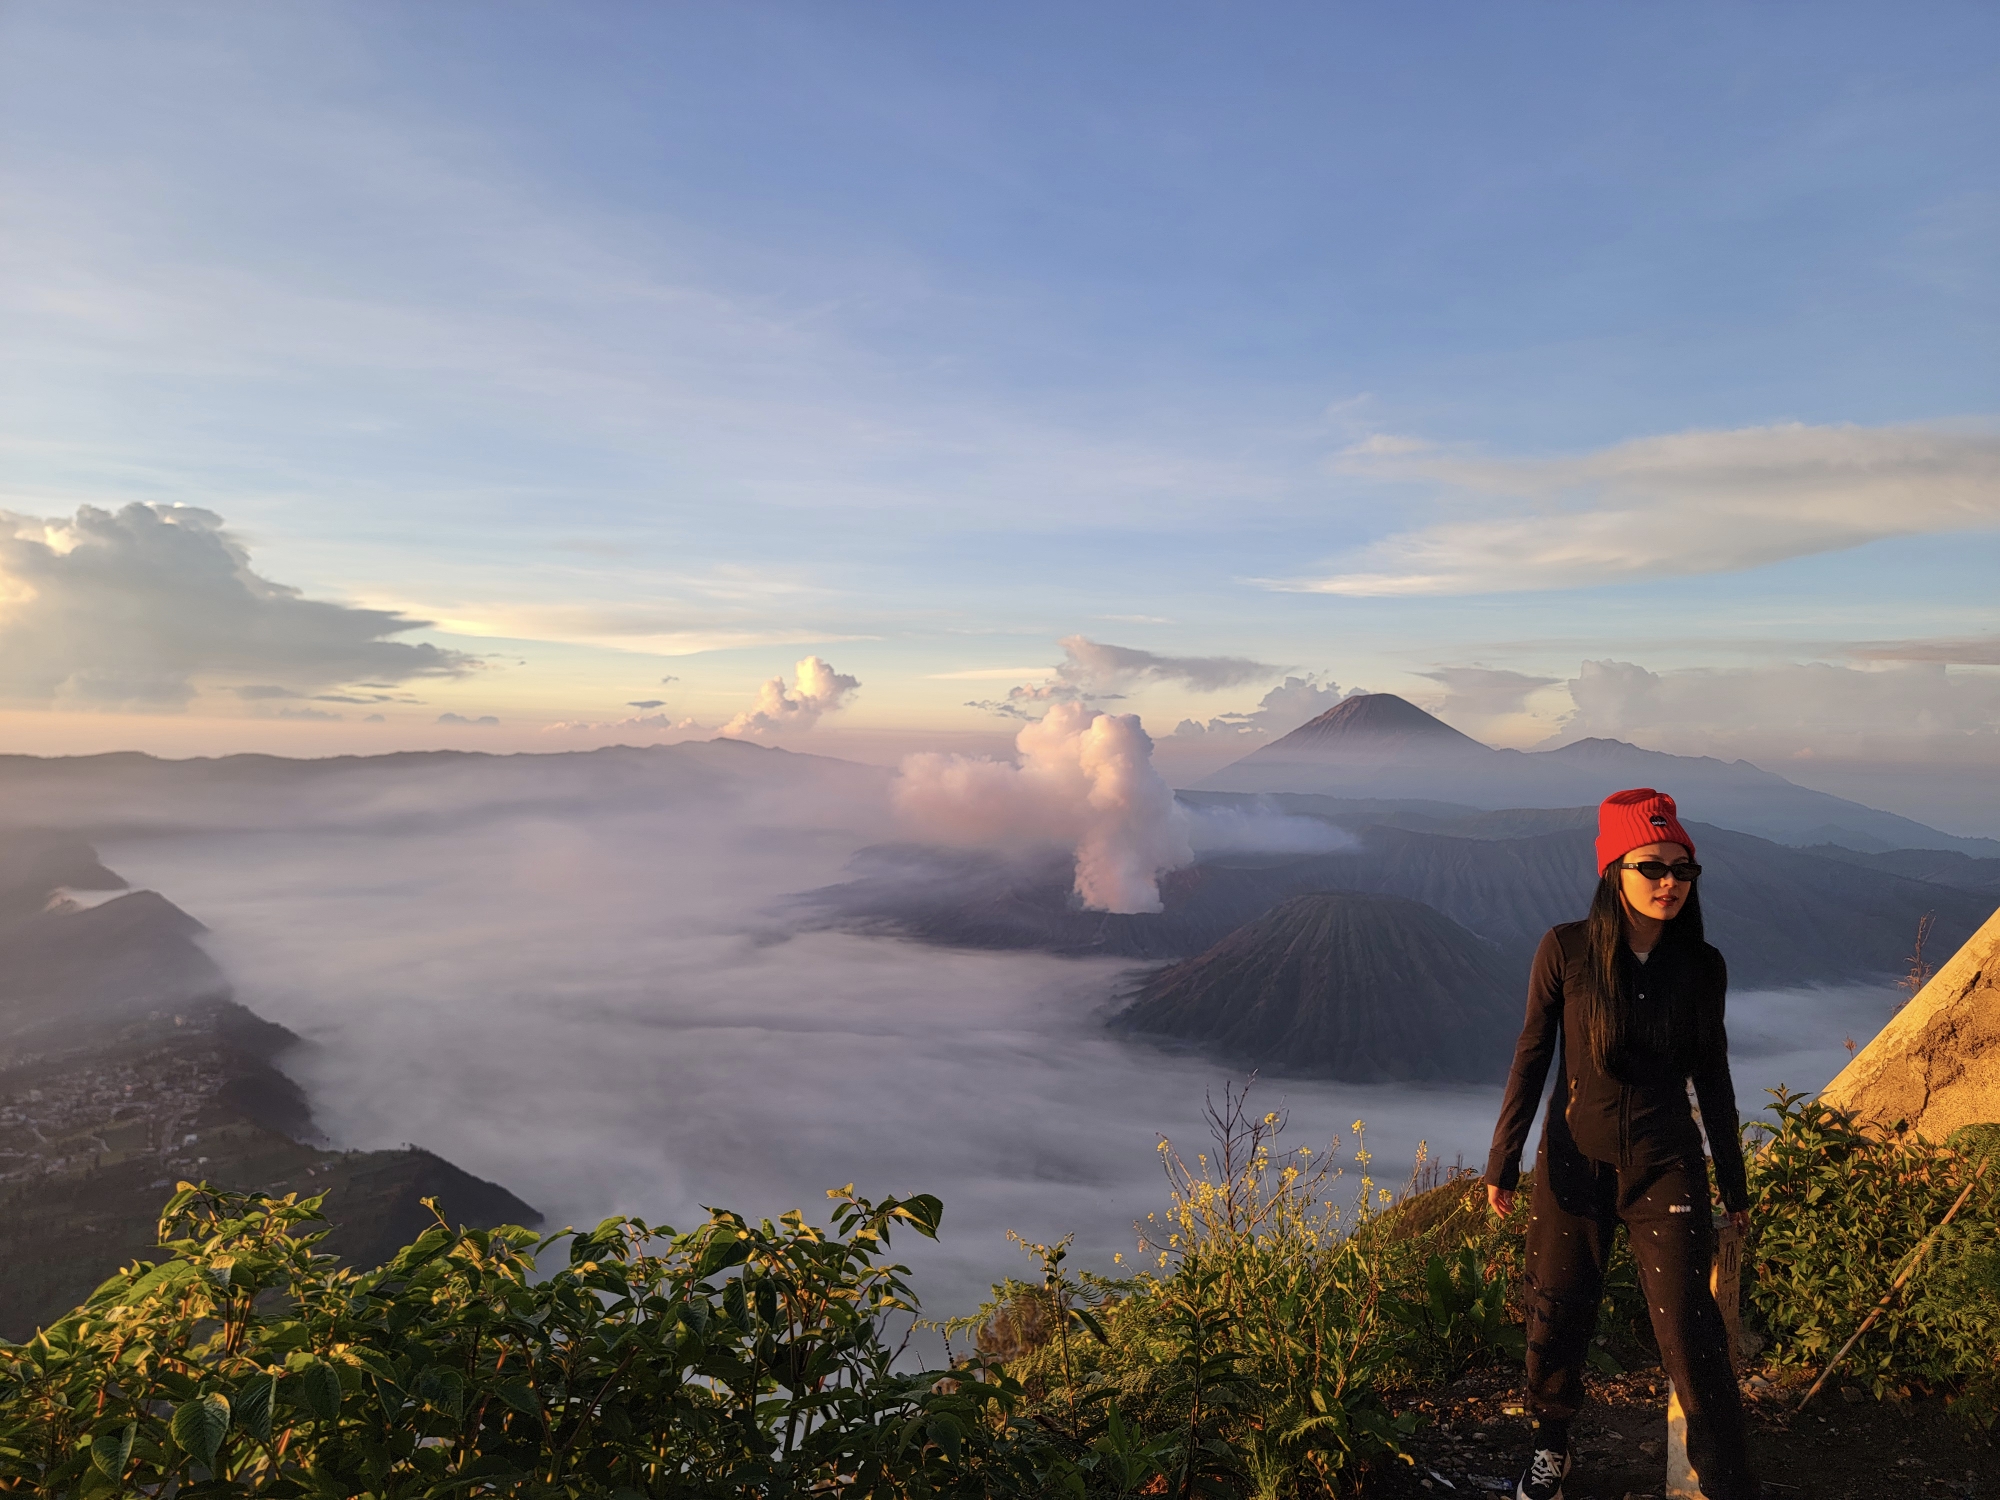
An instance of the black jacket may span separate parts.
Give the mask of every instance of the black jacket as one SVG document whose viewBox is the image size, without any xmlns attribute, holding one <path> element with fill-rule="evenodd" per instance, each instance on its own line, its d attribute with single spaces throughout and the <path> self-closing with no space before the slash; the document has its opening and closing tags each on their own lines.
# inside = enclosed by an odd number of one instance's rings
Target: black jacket
<svg viewBox="0 0 2000 1500">
<path fill-rule="evenodd" d="M 1541 941 L 1532 964 L 1525 1023 L 1516 1051 L 1483 1180 L 1509 1191 L 1519 1183 L 1519 1160 L 1553 1058 L 1559 1058 L 1556 1090 L 1545 1125 L 1544 1143 L 1570 1147 L 1591 1159 L 1624 1168 L 1661 1165 L 1701 1154 L 1701 1138 L 1687 1100 L 1687 1080 L 1692 1077 L 1724 1205 L 1729 1211 L 1747 1208 L 1747 1189 L 1723 1022 L 1727 977 L 1721 953 L 1707 944 L 1686 951 L 1662 944 L 1644 965 L 1629 958 L 1626 966 L 1637 1004 L 1668 1005 L 1674 1035 L 1706 1040 L 1680 1057 L 1639 1048 L 1608 1073 L 1592 1065 L 1578 1025 L 1573 1025 L 1563 999 L 1589 982 L 1586 922 L 1555 926 Z"/>
</svg>

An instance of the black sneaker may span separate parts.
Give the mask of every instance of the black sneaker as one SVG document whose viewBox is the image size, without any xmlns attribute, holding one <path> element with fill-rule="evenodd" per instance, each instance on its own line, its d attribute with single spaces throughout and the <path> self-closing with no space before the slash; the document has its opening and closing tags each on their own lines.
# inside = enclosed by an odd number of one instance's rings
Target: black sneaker
<svg viewBox="0 0 2000 1500">
<path fill-rule="evenodd" d="M 1517 1486 L 1515 1500 L 1561 1500 L 1563 1481 L 1572 1467 L 1569 1453 L 1546 1449 L 1536 1449 L 1526 1470 Z"/>
</svg>

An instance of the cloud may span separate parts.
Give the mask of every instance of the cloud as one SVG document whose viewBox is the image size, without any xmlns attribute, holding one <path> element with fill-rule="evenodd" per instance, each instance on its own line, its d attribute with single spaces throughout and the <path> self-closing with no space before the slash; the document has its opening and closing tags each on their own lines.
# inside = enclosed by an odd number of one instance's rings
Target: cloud
<svg viewBox="0 0 2000 1500">
<path fill-rule="evenodd" d="M 977 700 L 966 705 L 1009 717 L 1025 719 L 1038 717 L 1029 710 L 1042 704 L 1106 702 L 1120 699 L 1133 689 L 1151 684 L 1172 683 L 1202 692 L 1217 691 L 1276 675 L 1282 668 L 1240 657 L 1176 657 L 1095 641 L 1079 634 L 1059 640 L 1066 659 L 1043 681 L 1015 686 L 1003 700 Z"/>
<path fill-rule="evenodd" d="M 1656 672 L 1626 661 L 1586 661 L 1567 687 L 1576 710 L 1564 724 L 1561 740 L 1600 735 L 1670 747 L 1704 744 L 1805 744 L 1846 739 L 1911 741 L 1988 734 L 2000 729 L 2000 673 L 1949 670 L 1941 663 L 1915 661 L 1869 668 L 1814 662 L 1743 668 L 1694 668 Z"/>
<path fill-rule="evenodd" d="M 486 761 L 361 759 L 281 791 L 227 765 L 200 806 L 160 797 L 147 772 L 111 766 L 78 790 L 80 818 L 98 817 L 105 790 L 158 832 L 106 853 L 113 867 L 166 895 L 212 928 L 205 938 L 244 1003 L 312 1040 L 288 1059 L 321 1124 L 343 1148 L 419 1143 L 515 1191 L 559 1226 L 626 1212 L 685 1227 L 715 1203 L 765 1217 L 799 1206 L 817 1221 L 826 1186 L 854 1181 L 867 1193 L 937 1191 L 946 1199 L 942 1246 L 918 1241 L 915 1283 L 936 1316 L 971 1311 L 992 1281 L 1023 1269 L 1008 1229 L 1045 1242 L 1076 1232 L 1072 1263 L 1111 1273 L 1113 1251 L 1133 1252 L 1132 1223 L 1161 1205 L 1156 1131 L 1202 1149 L 1201 1099 L 1232 1073 L 1223 1063 L 1122 1040 L 1102 1027 L 1104 1007 L 1140 970 L 1119 961 L 935 949 L 896 939 L 788 929 L 771 916 L 792 892 L 840 879 L 853 852 L 891 834 L 875 774 L 817 758 L 742 755 L 692 745 L 609 778 L 586 756 L 518 756 Z M 1362 1114 L 1378 1159 L 1405 1163 L 1422 1135 L 1444 1156 L 1484 1151 L 1498 1097 L 1494 1090 L 1416 1090 L 1293 1079 L 1258 1089 L 1317 1150 Z M 19 768 L 0 780 L 0 812 L 19 812 Z"/>
<path fill-rule="evenodd" d="M 1893 662 L 1926 662 L 1961 665 L 2000 666 L 2000 635 L 1951 639 L 1922 639 L 1852 644 L 1840 653 L 1854 660 Z"/>
<path fill-rule="evenodd" d="M 650 710 L 657 709 L 663 706 L 665 700 L 650 699 L 648 700 L 639 700 L 628 702 L 626 706 L 644 710 Z"/>
<path fill-rule="evenodd" d="M 1217 691 L 1274 675 L 1280 668 L 1242 657 L 1171 657 L 1137 649 L 1092 641 L 1078 634 L 1059 641 L 1068 658 L 1057 674 L 1086 688 L 1122 689 L 1144 683 L 1175 682 L 1199 691 Z"/>
<path fill-rule="evenodd" d="M 623 761 L 615 777 L 594 756 L 372 757 L 294 767 L 284 778 L 232 761 L 204 769 L 192 794 L 163 793 L 157 763 L 0 765 L 0 818 L 108 822 L 150 831 L 103 851 L 114 870 L 178 903 L 211 929 L 204 939 L 244 1004 L 311 1040 L 286 1059 L 322 1125 L 342 1148 L 421 1143 L 476 1175 L 502 1182 L 560 1226 L 623 1212 L 685 1227 L 717 1203 L 760 1217 L 823 1204 L 826 1186 L 853 1181 L 871 1195 L 935 1190 L 946 1200 L 942 1245 L 915 1243 L 914 1280 L 934 1316 L 971 1311 L 995 1279 L 1024 1269 L 1005 1231 L 1048 1243 L 1075 1231 L 1072 1264 L 1110 1273 L 1112 1252 L 1132 1253 L 1132 1223 L 1162 1205 L 1155 1132 L 1202 1150 L 1201 1100 L 1232 1074 L 1226 1063 L 1124 1040 L 1104 1030 L 1104 1012 L 1145 966 L 1031 953 L 958 951 L 785 924 L 786 896 L 840 879 L 854 852 L 889 835 L 881 775 L 821 758 L 744 754 L 736 747 L 694 746 Z M 1285 1080 L 1258 1085 L 1259 1108 L 1290 1108 L 1295 1140 L 1323 1149 L 1359 1115 L 1377 1162 L 1406 1163 L 1421 1136 L 1443 1161 L 1485 1152 L 1499 1091 Z M 1847 1060 L 1838 1043 L 1851 1013 L 1820 989 L 1765 1015 L 1756 996 L 1730 997 L 1740 1090 L 1818 1086 Z M 1758 1054 L 1818 1037 L 1817 1071 Z M 1853 1012 L 1882 1016 L 1880 987 L 1856 994 Z M 50 776 L 68 779 L 52 808 Z"/>
<path fill-rule="evenodd" d="M 1049 670 L 1044 665 L 969 669 L 938 673 L 926 674 L 925 680 L 938 681 L 991 681 L 1017 679 Z"/>
<path fill-rule="evenodd" d="M 995 847 L 1018 847 L 1053 842 L 1072 845 L 1076 856 L 1075 892 L 1087 908 L 1126 913 L 1160 911 L 1159 875 L 1193 862 L 1187 817 L 1151 761 L 1153 745 L 1136 715 L 1103 714 L 1076 703 L 1061 703 L 1020 730 L 1016 742 L 1020 764 L 937 753 L 914 754 L 903 761 L 894 793 L 897 814 L 929 840 Z"/>
<path fill-rule="evenodd" d="M 308 707 L 280 707 L 275 712 L 275 718 L 290 720 L 321 721 L 338 721 L 343 717 L 339 713 L 320 710 Z"/>
<path fill-rule="evenodd" d="M 386 716 L 378 712 L 369 714 L 364 717 L 362 722 L 367 723 L 381 723 L 386 722 Z"/>
<path fill-rule="evenodd" d="M 1447 719 L 1455 715 L 1476 718 L 1492 718 L 1522 711 L 1529 696 L 1537 690 L 1561 682 L 1559 678 L 1533 676 L 1509 670 L 1474 667 L 1446 667 L 1415 674 L 1439 683 L 1446 688 L 1446 695 L 1436 712 Z"/>
<path fill-rule="evenodd" d="M 428 624 L 396 612 L 311 600 L 254 572 L 248 552 L 210 510 L 132 503 L 114 512 L 86 504 L 67 521 L 0 513 L 0 696 L 28 702 L 169 707 L 182 706 L 215 676 L 253 676 L 261 681 L 232 691 L 245 700 L 296 696 L 369 676 L 394 684 L 416 678 L 461 676 L 478 664 L 463 653 L 387 639 Z"/>
<path fill-rule="evenodd" d="M 762 684 L 755 703 L 722 726 L 720 734 L 733 737 L 767 738 L 791 731 L 810 729 L 824 714 L 841 709 L 860 685 L 858 678 L 836 672 L 829 664 L 814 654 L 799 661 L 795 668 L 796 688 L 787 691 L 782 678 L 771 678 Z"/>
<path fill-rule="evenodd" d="M 487 727 L 496 726 L 501 722 L 496 716 L 488 715 L 471 718 L 452 712 L 446 712 L 439 715 L 435 722 L 440 725 Z"/>
<path fill-rule="evenodd" d="M 1699 431 L 1638 439 L 1578 457 L 1541 460 L 1468 458 L 1386 444 L 1342 456 L 1348 471 L 1444 485 L 1479 503 L 1478 519 L 1454 520 L 1386 538 L 1354 556 L 1332 576 L 1273 582 L 1275 589 L 1365 596 L 1446 595 L 1584 587 L 1637 576 L 1678 576 L 1737 571 L 1891 537 L 2000 527 L 2000 434 L 1915 426 L 1871 427 L 1785 425 L 1722 431 Z"/>
<path fill-rule="evenodd" d="M 534 603 L 517 600 L 469 600 L 438 606 L 437 627 L 459 636 L 559 642 L 676 657 L 721 650 L 844 642 L 874 637 L 835 632 L 813 624 L 778 621 L 795 590 L 773 589 L 762 595 L 747 588 L 735 593 L 719 593 L 681 578 L 677 584 L 702 598 L 684 603 Z M 671 675 L 662 679 L 663 684 L 678 680 Z"/>
<path fill-rule="evenodd" d="M 1251 739 L 1278 737 L 1310 721 L 1340 701 L 1342 694 L 1336 683 L 1313 672 L 1300 676 L 1290 676 L 1263 696 L 1257 708 L 1248 712 L 1226 713 L 1204 721 L 1184 718 L 1173 731 L 1176 738 L 1211 736 Z"/>
<path fill-rule="evenodd" d="M 705 727 L 691 716 L 678 719 L 666 714 L 647 714 L 610 721 L 559 721 L 544 726 L 543 733 L 610 733 L 624 731 L 643 732 L 700 731 Z"/>
</svg>

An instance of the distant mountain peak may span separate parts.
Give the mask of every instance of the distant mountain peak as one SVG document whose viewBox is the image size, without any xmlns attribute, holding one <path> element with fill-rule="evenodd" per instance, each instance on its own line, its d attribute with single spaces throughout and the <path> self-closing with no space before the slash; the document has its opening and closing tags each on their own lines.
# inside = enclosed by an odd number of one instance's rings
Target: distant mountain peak
<svg viewBox="0 0 2000 1500">
<path fill-rule="evenodd" d="M 1389 744 L 1417 744 L 1486 750 L 1485 746 L 1396 694 L 1379 693 L 1352 696 L 1276 741 L 1269 748 L 1332 750 L 1349 746 L 1374 748 Z"/>
</svg>

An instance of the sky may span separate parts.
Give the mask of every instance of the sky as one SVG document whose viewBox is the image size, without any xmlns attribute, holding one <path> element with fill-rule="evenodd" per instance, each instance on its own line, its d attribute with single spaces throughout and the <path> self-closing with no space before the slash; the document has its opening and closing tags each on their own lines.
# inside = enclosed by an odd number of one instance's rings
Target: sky
<svg viewBox="0 0 2000 1500">
<path fill-rule="evenodd" d="M 2000 757 L 2000 15 L 1989 6 L 1373 7 L 362 4 L 93 6 L 13 3 L 0 22 L 0 751 L 336 754 L 434 746 L 544 751 L 732 733 L 872 760 L 933 748 L 1006 749 L 1024 716 L 1066 696 L 1140 715 L 1170 775 L 1194 775 L 1357 689 L 1400 692 L 1490 742 L 1525 747 L 1600 733 L 1680 752 L 1744 755 L 1801 780 L 1967 832 L 2000 833 L 1988 787 Z"/>
</svg>

